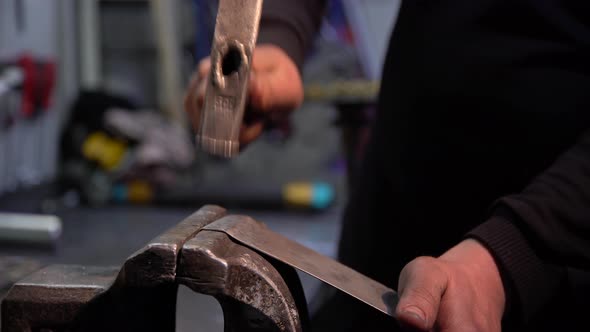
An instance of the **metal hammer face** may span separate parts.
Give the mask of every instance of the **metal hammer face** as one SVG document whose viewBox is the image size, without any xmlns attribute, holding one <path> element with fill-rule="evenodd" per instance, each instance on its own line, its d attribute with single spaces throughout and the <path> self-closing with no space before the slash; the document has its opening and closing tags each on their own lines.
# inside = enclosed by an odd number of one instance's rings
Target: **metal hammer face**
<svg viewBox="0 0 590 332">
<path fill-rule="evenodd" d="M 263 0 L 220 0 L 211 54 L 211 70 L 207 85 L 206 92 L 197 139 L 198 144 L 204 151 L 217 156 L 228 158 L 234 157 L 239 151 L 239 135 L 247 99 L 248 87 L 252 56 L 258 34 L 258 30 Z"/>
</svg>

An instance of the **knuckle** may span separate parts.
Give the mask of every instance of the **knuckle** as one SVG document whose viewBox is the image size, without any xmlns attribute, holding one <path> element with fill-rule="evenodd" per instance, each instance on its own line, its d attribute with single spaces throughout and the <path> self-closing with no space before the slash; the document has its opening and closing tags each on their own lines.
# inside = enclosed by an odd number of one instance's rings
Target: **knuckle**
<svg viewBox="0 0 590 332">
<path fill-rule="evenodd" d="M 433 264 L 437 262 L 437 259 L 433 257 L 427 256 L 421 256 L 414 259 L 413 263 L 414 263 L 418 266 L 428 266 Z"/>
<path fill-rule="evenodd" d="M 439 259 L 432 257 L 427 256 L 423 256 L 417 258 L 407 265 L 410 266 L 413 273 L 416 274 L 427 275 L 438 280 L 442 275 L 447 275 L 445 266 L 441 262 Z"/>
<path fill-rule="evenodd" d="M 201 78 L 207 75 L 210 69 L 210 59 L 208 58 L 204 58 L 206 59 L 201 60 L 198 65 L 198 74 Z"/>
<path fill-rule="evenodd" d="M 432 307 L 436 307 L 440 299 L 433 294 L 427 290 L 419 288 L 421 289 L 409 289 L 405 291 L 404 297 L 411 300 L 408 301 L 407 305 L 418 305 L 419 307 L 426 306 L 430 308 Z"/>
<path fill-rule="evenodd" d="M 436 258 L 426 256 L 422 256 L 416 258 L 406 265 L 401 272 L 401 276 L 405 279 L 414 277 L 416 275 L 426 275 L 425 271 L 437 270 L 440 269 L 439 264 Z"/>
<path fill-rule="evenodd" d="M 210 61 L 209 57 L 206 57 L 199 61 L 198 67 L 201 68 L 205 68 L 203 67 L 207 66 Z"/>
</svg>

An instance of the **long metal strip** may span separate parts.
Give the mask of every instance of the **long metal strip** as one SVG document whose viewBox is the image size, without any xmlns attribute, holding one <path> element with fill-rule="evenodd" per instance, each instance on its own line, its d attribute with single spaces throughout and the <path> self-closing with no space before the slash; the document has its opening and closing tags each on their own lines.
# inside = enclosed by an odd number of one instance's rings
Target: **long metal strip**
<svg viewBox="0 0 590 332">
<path fill-rule="evenodd" d="M 334 260 L 320 254 L 285 237 L 268 229 L 265 225 L 256 221 L 249 217 L 232 215 L 222 218 L 206 226 L 204 230 L 216 231 L 225 233 L 238 242 L 306 273 L 338 289 L 384 313 L 392 317 L 397 303 L 398 297 L 395 291 Z"/>
</svg>

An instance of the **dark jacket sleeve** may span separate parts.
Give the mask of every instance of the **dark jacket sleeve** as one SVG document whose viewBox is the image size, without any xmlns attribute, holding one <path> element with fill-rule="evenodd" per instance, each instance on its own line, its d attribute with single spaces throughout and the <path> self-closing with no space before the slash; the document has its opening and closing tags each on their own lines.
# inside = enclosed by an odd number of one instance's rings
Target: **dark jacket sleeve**
<svg viewBox="0 0 590 332">
<path fill-rule="evenodd" d="M 566 267 L 590 270 L 590 132 L 587 132 L 575 146 L 563 154 L 552 166 L 539 176 L 521 193 L 503 197 L 495 204 L 493 215 L 488 221 L 472 231 L 468 236 L 477 239 L 490 249 L 498 264 L 507 293 L 507 303 L 520 318 L 525 321 L 556 294 L 566 277 Z"/>
<path fill-rule="evenodd" d="M 316 33 L 321 23 L 324 13 L 326 5 L 326 0 L 265 0 L 263 4 L 263 9 L 258 42 L 259 44 L 270 43 L 281 47 L 294 61 L 300 69 L 306 54 L 312 45 Z"/>
</svg>

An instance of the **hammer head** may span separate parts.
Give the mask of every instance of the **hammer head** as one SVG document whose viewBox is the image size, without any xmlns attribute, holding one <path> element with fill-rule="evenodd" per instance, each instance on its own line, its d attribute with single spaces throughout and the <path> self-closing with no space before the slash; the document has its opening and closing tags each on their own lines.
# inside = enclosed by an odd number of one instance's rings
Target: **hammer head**
<svg viewBox="0 0 590 332">
<path fill-rule="evenodd" d="M 251 66 L 252 52 L 255 46 L 262 7 L 262 0 L 220 0 L 211 54 L 211 61 L 212 65 L 207 84 L 206 92 L 197 139 L 198 145 L 205 151 L 213 155 L 226 158 L 235 157 L 239 151 L 239 135 L 247 100 L 248 86 Z"/>
</svg>

